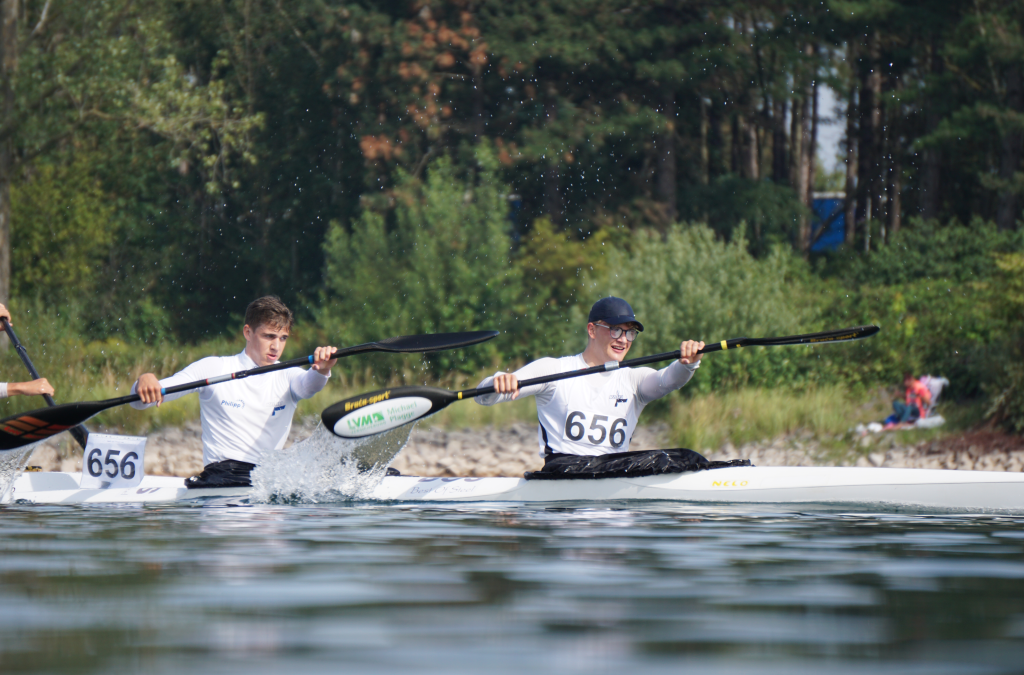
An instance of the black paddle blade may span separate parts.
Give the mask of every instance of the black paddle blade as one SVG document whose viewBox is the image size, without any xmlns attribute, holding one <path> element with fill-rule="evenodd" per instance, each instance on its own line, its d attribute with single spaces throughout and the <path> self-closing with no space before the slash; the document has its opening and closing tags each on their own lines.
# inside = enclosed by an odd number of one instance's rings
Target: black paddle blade
<svg viewBox="0 0 1024 675">
<path fill-rule="evenodd" d="M 459 394 L 433 387 L 413 386 L 379 390 L 343 400 L 324 410 L 322 416 L 323 424 L 336 435 L 343 438 L 360 438 L 387 431 L 418 420 L 442 409 L 460 398 Z"/>
<path fill-rule="evenodd" d="M 0 420 L 0 451 L 20 448 L 71 429 L 112 406 L 110 401 L 100 401 L 96 402 L 80 402 L 63 404 L 22 413 Z"/>
<path fill-rule="evenodd" d="M 762 338 L 750 340 L 754 345 L 763 346 L 771 346 L 813 344 L 857 340 L 872 337 L 880 331 L 880 327 L 873 325 L 866 325 L 837 330 L 802 335 L 773 338 Z"/>
<path fill-rule="evenodd" d="M 387 338 L 373 343 L 379 350 L 400 353 L 440 351 L 465 347 L 487 341 L 499 335 L 497 330 L 451 333 L 445 333 L 405 336 Z"/>
</svg>

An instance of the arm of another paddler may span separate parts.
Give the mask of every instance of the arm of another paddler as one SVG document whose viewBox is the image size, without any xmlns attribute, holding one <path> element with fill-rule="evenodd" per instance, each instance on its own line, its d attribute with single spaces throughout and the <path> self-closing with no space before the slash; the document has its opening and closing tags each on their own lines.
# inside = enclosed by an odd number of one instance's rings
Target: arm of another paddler
<svg viewBox="0 0 1024 675">
<path fill-rule="evenodd" d="M 0 318 L 5 331 L 31 376 L 36 380 L 42 379 L 28 355 L 27 351 L 17 337 L 9 320 L 9 312 L 4 307 L 4 314 Z M 84 425 L 79 424 L 70 429 L 71 434 L 82 448 L 86 447 L 89 432 Z M 45 393 L 41 394 L 49 408 L 57 405 L 51 395 Z"/>
</svg>

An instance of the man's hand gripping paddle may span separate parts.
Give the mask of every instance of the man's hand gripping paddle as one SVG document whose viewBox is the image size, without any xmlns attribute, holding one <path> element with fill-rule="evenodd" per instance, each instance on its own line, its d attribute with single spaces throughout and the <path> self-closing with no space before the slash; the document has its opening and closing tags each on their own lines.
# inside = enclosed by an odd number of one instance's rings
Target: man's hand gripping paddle
<svg viewBox="0 0 1024 675">
<path fill-rule="evenodd" d="M 442 389 L 422 386 L 412 386 L 379 390 L 343 400 L 324 410 L 322 417 L 325 426 L 338 436 L 344 438 L 360 438 L 384 432 L 416 421 L 439 411 L 456 401 L 492 393 L 496 390 L 491 386 L 454 392 Z M 856 340 L 871 337 L 879 331 L 879 327 L 871 325 L 804 335 L 770 338 L 739 338 L 706 345 L 698 354 L 755 346 L 809 345 Z M 601 365 L 570 372 L 539 377 L 520 381 L 519 388 L 597 373 L 677 359 L 681 353 L 677 350 L 619 362 L 612 361 Z"/>
<path fill-rule="evenodd" d="M 0 322 L 7 334 L 12 344 L 15 348 L 32 377 L 38 380 L 41 376 L 35 367 L 28 355 L 27 351 L 18 338 L 13 329 L 9 321 L 5 318 L 0 318 Z M 83 449 L 86 447 L 88 439 L 88 430 L 82 425 L 76 425 L 69 430 L 71 434 Z M 54 399 L 49 394 L 43 394 L 43 397 L 48 406 L 53 407 L 57 405 Z"/>
<path fill-rule="evenodd" d="M 16 449 L 73 428 L 104 410 L 141 400 L 138 394 L 92 402 L 69 403 L 23 413 L 0 420 L 0 451 Z M 498 336 L 498 331 L 475 331 L 467 332 L 394 337 L 374 342 L 341 349 L 334 352 L 333 359 L 368 352 L 408 353 L 429 352 L 460 348 L 484 342 Z M 223 382 L 313 363 L 315 358 L 311 355 L 274 364 L 162 389 L 163 395 L 186 391 Z"/>
</svg>

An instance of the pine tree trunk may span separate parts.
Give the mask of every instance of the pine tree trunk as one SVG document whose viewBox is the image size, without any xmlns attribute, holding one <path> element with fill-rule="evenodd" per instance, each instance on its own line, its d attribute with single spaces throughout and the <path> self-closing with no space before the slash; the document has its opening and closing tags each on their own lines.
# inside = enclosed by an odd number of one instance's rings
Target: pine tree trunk
<svg viewBox="0 0 1024 675">
<path fill-rule="evenodd" d="M 710 178 L 721 175 L 725 169 L 725 142 L 723 136 L 723 127 L 725 122 L 722 118 L 722 107 L 713 100 L 711 106 L 707 109 L 709 122 L 708 133 L 709 168 L 708 173 Z"/>
<path fill-rule="evenodd" d="M 752 180 L 759 180 L 759 161 L 757 127 L 756 124 L 744 120 L 744 173 L 746 177 Z"/>
<path fill-rule="evenodd" d="M 710 169 L 709 144 L 709 118 L 707 105 L 702 95 L 699 97 L 700 117 L 700 180 L 703 185 L 708 185 L 710 177 L 709 173 Z"/>
<path fill-rule="evenodd" d="M 998 198 L 996 223 L 1001 230 L 1015 229 L 1019 215 L 1019 202 L 1016 192 L 1011 188 L 1015 173 L 1019 170 L 1024 135 L 1017 129 L 1013 129 L 1005 136 L 1001 150 L 1000 159 L 999 177 L 1007 186 Z M 1024 111 L 1024 87 L 1022 87 L 1022 77 L 1020 65 L 1013 65 L 1006 70 L 1006 81 L 1007 103 L 1010 109 L 1019 113 Z"/>
<path fill-rule="evenodd" d="M 19 0 L 0 0 L 0 108 L 0 124 L 7 125 L 12 123 L 14 109 L 13 78 L 18 66 L 18 52 L 17 37 L 19 13 Z M 11 217 L 10 188 L 14 170 L 13 139 L 8 138 L 0 143 L 0 303 L 8 305 L 10 301 L 11 279 Z M 0 350 L 6 351 L 8 344 L 6 333 L 0 333 Z"/>
<path fill-rule="evenodd" d="M 857 182 L 858 151 L 857 144 L 857 121 L 858 117 L 857 100 L 857 86 L 853 83 L 849 90 L 847 104 L 846 117 L 847 115 L 846 134 L 845 206 L 845 241 L 852 249 L 855 239 L 856 232 Z"/>
<path fill-rule="evenodd" d="M 921 214 L 924 219 L 934 219 L 939 217 L 941 201 L 941 172 L 942 154 L 940 149 L 930 147 L 923 150 L 923 173 L 921 183 Z M 931 134 L 938 128 L 940 118 L 936 105 L 931 105 L 926 100 L 925 105 L 925 134 Z M 944 66 L 938 45 L 933 41 L 931 47 L 931 62 L 930 69 L 933 76 L 940 75 L 943 71 Z"/>
<path fill-rule="evenodd" d="M 799 169 L 802 156 L 802 146 L 803 138 L 800 132 L 801 128 L 801 114 L 803 111 L 803 106 L 799 104 L 798 100 L 794 99 L 791 103 L 790 128 L 789 139 L 789 165 L 787 171 L 790 186 L 799 193 Z"/>
<path fill-rule="evenodd" d="M 810 197 L 809 206 L 813 201 L 813 196 L 817 166 L 817 149 L 819 117 L 818 88 L 818 83 L 816 79 L 812 82 L 811 91 L 812 102 L 811 109 L 810 128 L 808 154 L 809 152 L 808 165 L 808 178 Z"/>
<path fill-rule="evenodd" d="M 891 182 L 891 155 L 892 151 L 891 144 L 891 121 L 887 112 L 882 109 L 882 121 L 880 125 L 879 154 L 879 168 L 880 174 L 879 197 L 875 219 L 879 222 L 878 246 L 885 245 L 887 238 L 887 229 L 890 204 L 889 200 L 891 196 L 889 189 Z"/>
<path fill-rule="evenodd" d="M 557 157 L 551 157 L 546 160 L 548 164 L 544 171 L 543 177 L 544 193 L 544 211 L 553 224 L 561 224 L 563 216 L 563 208 L 560 181 L 561 183 L 560 169 Z M 557 103 L 552 91 L 545 99 L 544 107 L 548 125 L 554 125 L 557 114 Z M 549 153 L 554 152 L 549 149 Z"/>
<path fill-rule="evenodd" d="M 881 80 L 879 69 L 879 37 L 875 34 L 870 37 L 867 62 L 861 65 L 860 111 L 860 138 L 858 144 L 858 206 L 857 221 L 863 223 L 865 238 L 865 251 L 870 250 L 870 220 L 878 215 L 880 184 L 880 142 L 881 110 L 880 106 Z"/>
<path fill-rule="evenodd" d="M 731 119 L 731 125 L 730 172 L 739 175 L 743 165 L 741 148 L 742 142 L 742 136 L 741 127 L 742 121 L 739 115 L 734 113 Z"/>
<path fill-rule="evenodd" d="M 677 183 L 677 171 L 675 147 L 675 92 L 666 91 L 663 106 L 663 112 L 665 119 L 665 131 L 656 139 L 658 168 L 657 181 L 657 192 L 658 200 L 662 205 L 663 210 L 667 223 L 676 222 L 677 214 L 676 187 Z"/>
<path fill-rule="evenodd" d="M 787 138 L 785 124 L 788 107 L 786 99 L 778 98 L 772 102 L 772 180 L 777 184 L 786 184 L 788 180 Z"/>
<path fill-rule="evenodd" d="M 901 197 L 902 183 L 902 167 L 901 154 L 898 148 L 894 148 L 891 163 L 891 179 L 889 187 L 889 210 L 888 214 L 889 220 L 888 224 L 890 236 L 895 236 L 899 231 L 901 227 L 901 219 L 902 201 Z"/>
<path fill-rule="evenodd" d="M 891 116 L 887 115 L 887 156 L 888 160 L 887 173 L 888 179 L 886 187 L 887 199 L 887 223 L 888 235 L 891 237 L 897 234 L 901 226 L 901 217 L 902 201 L 901 197 L 902 181 L 902 149 L 899 142 L 901 117 L 897 114 Z M 902 88 L 902 81 L 897 78 L 893 84 L 893 88 L 899 92 Z"/>
<path fill-rule="evenodd" d="M 472 67 L 473 97 L 473 123 L 472 127 L 474 136 L 474 143 L 478 143 L 484 138 L 485 132 L 484 107 L 484 88 L 481 65 L 474 63 Z"/>
<path fill-rule="evenodd" d="M 810 185 L 810 158 L 813 153 L 810 141 L 810 101 L 805 97 L 801 104 L 800 124 L 796 131 L 800 138 L 799 147 L 799 152 L 797 153 L 796 182 L 795 186 L 798 200 L 806 207 L 810 207 L 811 198 Z M 800 217 L 798 236 L 798 247 L 801 252 L 806 252 L 810 244 L 810 219 L 805 215 Z"/>
<path fill-rule="evenodd" d="M 813 82 L 804 88 L 803 96 L 800 105 L 799 124 L 794 124 L 794 136 L 799 138 L 799 143 L 794 142 L 794 155 L 797 160 L 795 189 L 800 203 L 809 209 L 812 205 L 812 197 L 811 193 L 814 147 L 812 129 L 813 112 L 815 107 L 812 102 L 815 94 L 815 87 Z M 811 240 L 811 225 L 809 217 L 805 215 L 800 218 L 798 234 L 798 249 L 805 254 L 809 248 Z M 808 46 L 808 52 L 812 49 Z"/>
</svg>

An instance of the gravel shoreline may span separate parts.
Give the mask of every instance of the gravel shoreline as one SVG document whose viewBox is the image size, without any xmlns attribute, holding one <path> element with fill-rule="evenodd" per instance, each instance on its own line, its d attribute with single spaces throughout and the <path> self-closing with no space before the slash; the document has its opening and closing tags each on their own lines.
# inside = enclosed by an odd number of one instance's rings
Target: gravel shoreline
<svg viewBox="0 0 1024 675">
<path fill-rule="evenodd" d="M 759 466 L 865 466 L 1002 471 L 1024 471 L 1024 439 L 981 429 L 914 445 L 901 443 L 899 432 L 871 435 L 856 439 L 823 444 L 807 434 L 793 434 L 737 447 L 729 443 L 715 450 L 701 449 L 701 453 L 713 460 L 746 459 Z M 415 429 L 407 445 L 391 464 L 403 474 L 425 476 L 521 476 L 524 472 L 539 469 L 542 463 L 538 452 L 536 425 L 521 423 L 500 429 L 490 428 L 457 430 Z M 149 434 L 144 469 L 147 475 L 190 476 L 202 471 L 202 451 L 200 426 L 197 420 L 182 427 L 165 428 Z M 81 472 L 82 452 L 70 439 L 57 439 L 35 449 L 27 464 L 45 471 Z M 639 427 L 630 446 L 635 450 L 672 447 L 666 423 Z M 288 444 L 309 436 L 318 419 L 311 417 L 294 424 Z"/>
</svg>

